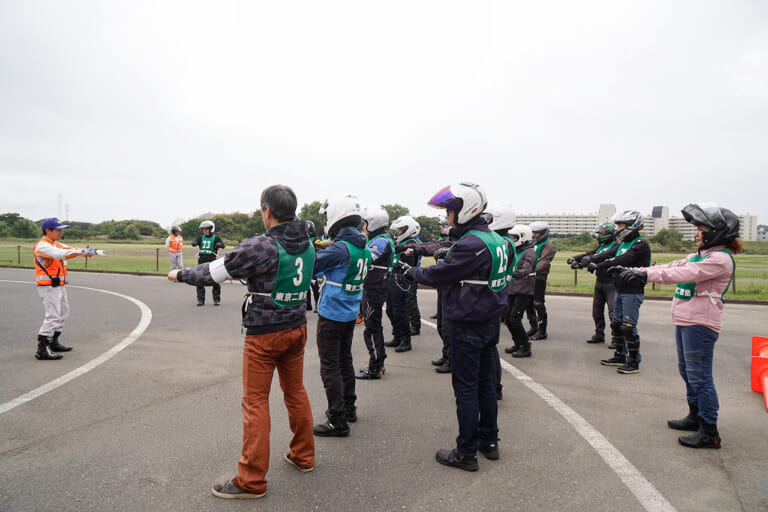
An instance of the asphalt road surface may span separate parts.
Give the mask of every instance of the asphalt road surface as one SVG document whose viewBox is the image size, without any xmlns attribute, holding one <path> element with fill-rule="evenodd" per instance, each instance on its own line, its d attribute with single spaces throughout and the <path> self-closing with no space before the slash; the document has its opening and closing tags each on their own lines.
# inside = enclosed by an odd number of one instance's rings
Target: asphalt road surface
<svg viewBox="0 0 768 512">
<path fill-rule="evenodd" d="M 605 345 L 585 344 L 592 331 L 591 298 L 549 296 L 550 339 L 534 342 L 533 358 L 518 360 L 504 354 L 504 398 L 499 404 L 500 461 L 479 458 L 481 469 L 474 474 L 436 464 L 435 450 L 454 447 L 457 425 L 450 376 L 435 373 L 429 361 L 439 355 L 441 341 L 427 322 L 408 353 L 389 353 L 383 380 L 357 382 L 359 420 L 348 438 L 317 438 L 315 472 L 303 474 L 281 460 L 291 436 L 277 378 L 271 396 L 272 428 L 268 495 L 259 500 L 224 501 L 210 495 L 211 485 L 234 476 L 241 445 L 241 357 L 240 305 L 244 287 L 237 282 L 222 285 L 223 306 L 196 307 L 194 287 L 154 277 L 72 273 L 68 291 L 72 312 L 61 341 L 76 348 L 59 361 L 41 362 L 33 358 L 37 330 L 43 313 L 30 270 L 0 269 L 0 512 L 51 511 L 376 510 L 661 511 L 768 511 L 768 417 L 762 396 L 749 390 L 751 336 L 768 334 L 766 306 L 726 305 L 723 330 L 715 352 L 715 378 L 721 403 L 719 427 L 723 443 L 721 450 L 695 450 L 680 446 L 665 420 L 687 414 L 684 385 L 677 372 L 669 301 L 646 301 L 640 312 L 642 367 L 639 375 L 618 375 L 614 368 L 601 366 L 599 360 L 611 354 Z M 314 337 L 316 314 L 310 312 L 304 377 L 316 422 L 324 421 L 325 400 Z M 418 291 L 423 319 L 435 312 L 435 292 Z M 355 368 L 366 365 L 367 355 L 358 326 L 354 346 Z M 509 333 L 503 328 L 500 348 L 512 345 Z"/>
</svg>

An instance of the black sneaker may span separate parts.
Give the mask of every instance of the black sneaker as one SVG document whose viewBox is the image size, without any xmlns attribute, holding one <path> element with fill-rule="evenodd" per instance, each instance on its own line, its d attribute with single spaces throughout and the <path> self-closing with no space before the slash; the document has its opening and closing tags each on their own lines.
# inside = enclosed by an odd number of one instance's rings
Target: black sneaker
<svg viewBox="0 0 768 512">
<path fill-rule="evenodd" d="M 213 305 L 216 306 L 220 306 L 221 302 L 220 300 L 214 300 L 214 301 Z"/>
<path fill-rule="evenodd" d="M 348 424 L 340 425 L 333 425 L 330 420 L 324 423 L 313 426 L 313 433 L 315 436 L 326 437 L 345 437 L 349 435 L 350 431 Z"/>
<path fill-rule="evenodd" d="M 541 330 L 537 330 L 533 335 L 529 337 L 529 339 L 536 340 L 543 340 L 548 338 L 546 331 Z"/>
<path fill-rule="evenodd" d="M 520 346 L 516 345 L 513 345 L 515 346 L 505 348 L 504 351 L 504 352 L 508 354 L 512 354 L 520 349 Z"/>
<path fill-rule="evenodd" d="M 634 374 L 639 373 L 639 363 L 636 361 L 628 361 L 626 364 L 618 368 L 617 367 L 617 372 L 621 374 Z"/>
<path fill-rule="evenodd" d="M 512 357 L 515 358 L 524 358 L 531 357 L 532 354 L 530 344 L 526 346 L 520 346 L 519 349 L 511 353 Z"/>
<path fill-rule="evenodd" d="M 613 357 L 608 359 L 604 359 L 600 361 L 601 365 L 610 366 L 624 366 L 626 363 L 626 356 L 623 355 L 619 356 L 614 355 Z"/>
<path fill-rule="evenodd" d="M 435 366 L 441 366 L 446 363 L 446 358 L 442 357 L 439 357 L 441 358 L 435 360 L 431 360 L 431 364 Z"/>
<path fill-rule="evenodd" d="M 478 451 L 484 455 L 487 459 L 492 460 L 499 460 L 499 454 L 498 441 L 493 443 L 478 443 Z"/>
<path fill-rule="evenodd" d="M 203 301 L 197 301 L 197 306 L 204 306 L 205 304 L 205 302 Z"/>
<path fill-rule="evenodd" d="M 450 466 L 469 471 L 476 471 L 480 468 L 476 457 L 466 456 L 468 457 L 459 456 L 455 450 L 437 450 L 435 457 L 437 462 L 443 465 Z"/>
<path fill-rule="evenodd" d="M 396 347 L 400 345 L 400 340 L 396 338 L 389 341 L 384 342 L 385 347 Z"/>
<path fill-rule="evenodd" d="M 451 366 L 450 362 L 446 361 L 443 365 L 436 367 L 435 370 L 437 373 L 444 374 L 451 373 Z"/>
<path fill-rule="evenodd" d="M 420 335 L 420 330 L 412 329 L 411 328 L 410 335 L 412 336 L 416 336 Z"/>
<path fill-rule="evenodd" d="M 594 334 L 591 338 L 586 340 L 586 343 L 593 344 L 602 343 L 606 342 L 604 337 L 600 337 Z"/>
<path fill-rule="evenodd" d="M 399 344 L 399 345 L 395 347 L 395 352 L 399 353 L 406 352 L 412 350 L 412 346 L 410 341 L 404 341 Z"/>
</svg>

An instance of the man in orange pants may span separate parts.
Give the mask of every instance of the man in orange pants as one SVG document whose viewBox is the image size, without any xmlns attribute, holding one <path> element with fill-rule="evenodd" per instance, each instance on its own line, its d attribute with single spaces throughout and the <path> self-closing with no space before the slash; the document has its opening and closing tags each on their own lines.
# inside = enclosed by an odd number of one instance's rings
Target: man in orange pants
<svg viewBox="0 0 768 512">
<path fill-rule="evenodd" d="M 261 198 L 261 213 L 266 230 L 265 235 L 253 237 L 219 259 L 188 269 L 170 271 L 167 279 L 197 286 L 207 286 L 232 278 L 246 278 L 248 286 L 243 322 L 246 331 L 243 361 L 243 446 L 237 476 L 213 487 L 212 493 L 221 499 L 260 498 L 266 494 L 270 449 L 269 439 L 270 431 L 269 396 L 273 373 L 277 369 L 293 436 L 283 460 L 304 473 L 314 470 L 314 446 L 312 413 L 303 381 L 303 362 L 306 339 L 306 301 L 309 291 L 314 261 L 314 249 L 310 241 L 306 221 L 294 220 L 297 202 L 294 192 L 286 186 L 275 185 L 263 190 Z"/>
</svg>

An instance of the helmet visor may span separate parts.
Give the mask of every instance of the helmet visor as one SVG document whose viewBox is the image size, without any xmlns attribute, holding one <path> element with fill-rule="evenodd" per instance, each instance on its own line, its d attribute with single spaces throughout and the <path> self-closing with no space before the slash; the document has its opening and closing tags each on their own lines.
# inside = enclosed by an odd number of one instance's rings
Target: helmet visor
<svg viewBox="0 0 768 512">
<path fill-rule="evenodd" d="M 463 202 L 461 198 L 457 198 L 450 190 L 450 186 L 446 186 L 435 194 L 429 201 L 427 204 L 430 206 L 441 209 L 456 210 L 460 208 Z"/>
</svg>

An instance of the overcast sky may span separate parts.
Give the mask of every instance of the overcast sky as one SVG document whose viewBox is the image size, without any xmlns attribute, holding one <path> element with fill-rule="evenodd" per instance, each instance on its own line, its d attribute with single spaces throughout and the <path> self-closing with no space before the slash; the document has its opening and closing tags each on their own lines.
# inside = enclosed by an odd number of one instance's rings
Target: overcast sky
<svg viewBox="0 0 768 512">
<path fill-rule="evenodd" d="M 403 204 L 415 215 L 440 213 L 425 205 L 433 193 L 450 182 L 469 180 L 485 186 L 489 199 L 510 202 L 518 213 L 590 213 L 606 202 L 648 214 L 653 205 L 667 205 L 674 216 L 688 202 L 715 202 L 768 224 L 768 4 L 765 0 L 521 1 L 292 1 L 240 2 L 36 1 L 6 0 L 0 5 L 0 210 L 33 219 L 58 215 L 58 193 L 72 220 L 147 219 L 165 225 L 206 212 L 255 211 L 262 188 L 278 182 L 294 187 L 300 204 L 340 194 L 355 194 L 366 204 Z"/>
</svg>

